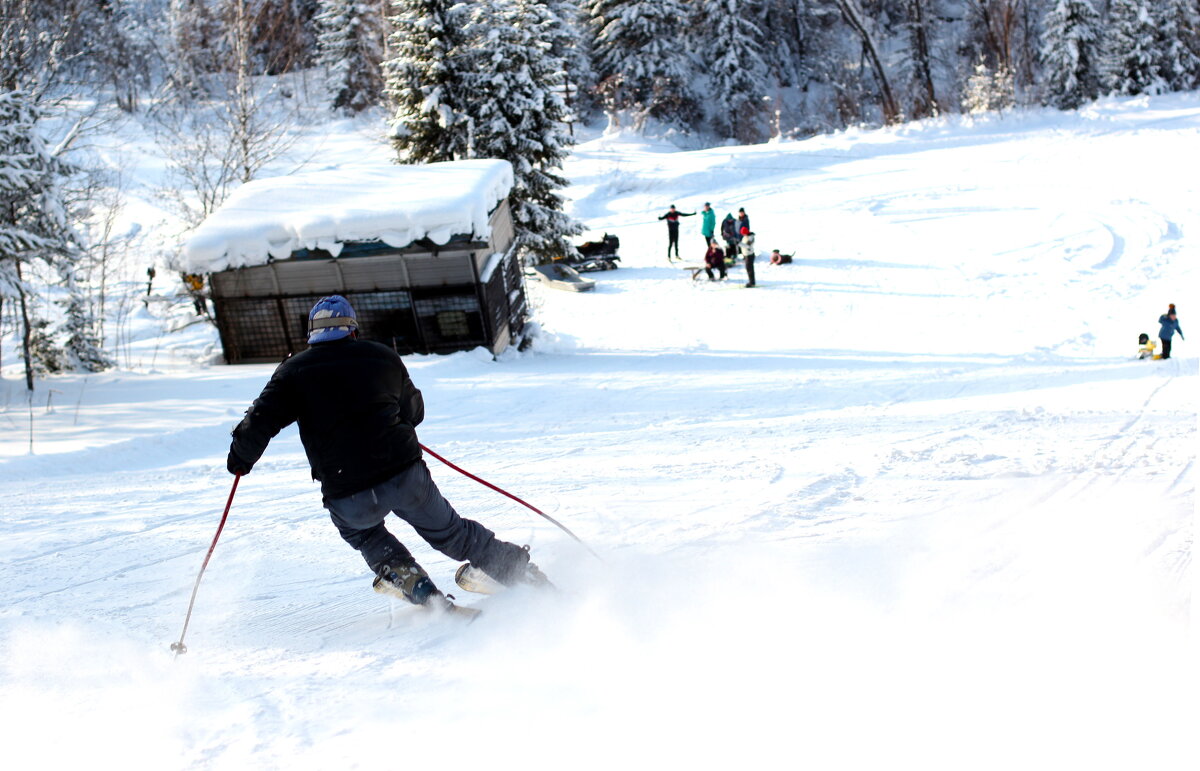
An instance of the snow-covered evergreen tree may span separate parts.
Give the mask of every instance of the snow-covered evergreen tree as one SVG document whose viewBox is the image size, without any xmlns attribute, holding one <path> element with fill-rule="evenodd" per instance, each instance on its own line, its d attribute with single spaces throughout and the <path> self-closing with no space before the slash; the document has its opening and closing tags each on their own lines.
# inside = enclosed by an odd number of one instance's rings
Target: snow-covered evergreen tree
<svg viewBox="0 0 1200 771">
<path fill-rule="evenodd" d="M 695 68 L 684 40 L 683 26 L 690 17 L 688 4 L 680 0 L 591 0 L 590 15 L 594 36 L 594 67 L 610 113 L 625 109 L 633 109 L 639 121 L 648 116 L 676 122 L 685 126 L 692 125 L 700 114 L 697 99 L 691 88 Z"/>
<path fill-rule="evenodd" d="M 378 2 L 371 0 L 321 0 L 320 12 L 317 16 L 319 61 L 326 69 L 327 85 L 333 97 L 333 108 L 348 113 L 357 113 L 380 102 L 383 90 L 382 52 L 383 34 Z"/>
<path fill-rule="evenodd" d="M 1159 32 L 1150 0 L 1111 0 L 1105 43 L 1106 61 L 1105 86 L 1111 92 L 1123 95 L 1166 92 L 1168 85 L 1160 70 L 1162 52 L 1159 47 Z"/>
<path fill-rule="evenodd" d="M 473 7 L 472 27 L 475 37 L 470 58 L 472 63 L 471 98 L 465 105 L 471 128 L 471 157 L 497 158 L 509 161 L 514 167 L 515 183 L 510 198 L 520 248 L 543 260 L 573 252 L 570 237 L 582 231 L 579 225 L 563 212 L 564 200 L 558 191 L 568 184 L 559 174 L 570 142 L 564 122 L 565 109 L 560 93 L 563 76 L 562 61 L 551 55 L 551 34 L 555 19 L 545 3 L 535 0 L 478 0 Z"/>
<path fill-rule="evenodd" d="M 62 348 L 63 367 L 67 369 L 94 372 L 102 371 L 112 366 L 113 361 L 103 349 L 103 344 L 98 333 L 98 325 L 84 292 L 70 272 L 70 266 L 64 266 L 66 277 L 67 298 L 61 302 L 65 316 L 59 328 L 59 333 L 65 338 Z"/>
<path fill-rule="evenodd" d="M 592 94 L 595 83 L 590 36 L 584 34 L 586 19 L 579 0 L 547 0 L 546 7 L 551 17 L 548 27 L 550 55 L 562 61 L 564 70 L 563 95 L 569 118 L 574 121 L 586 116 L 591 110 L 593 105 Z"/>
<path fill-rule="evenodd" d="M 764 112 L 763 97 L 768 91 L 768 68 L 760 52 L 766 50 L 764 31 L 759 27 L 762 11 L 760 0 L 702 0 L 697 12 L 696 26 L 704 31 L 698 43 L 709 73 L 710 85 L 707 101 L 712 109 L 712 124 L 718 134 L 746 144 L 761 141 L 768 133 L 768 123 Z"/>
<path fill-rule="evenodd" d="M 69 223 L 62 188 L 70 167 L 50 152 L 40 134 L 41 108 L 26 92 L 14 90 L 0 92 L 0 296 L 17 300 L 21 307 L 27 384 L 31 390 L 34 367 L 56 368 L 61 366 L 61 351 L 44 332 L 48 323 L 37 317 L 35 309 L 31 307 L 33 268 L 66 275 L 82 254 Z M 52 342 L 34 346 L 39 335 Z M 76 362 L 82 366 L 91 366 L 81 359 Z"/>
<path fill-rule="evenodd" d="M 1195 0 L 1162 0 L 1158 6 L 1157 23 L 1159 34 L 1158 43 L 1161 60 L 1160 73 L 1170 90 L 1188 90 L 1200 88 L 1200 3 Z"/>
<path fill-rule="evenodd" d="M 468 20 L 466 8 L 452 0 L 393 0 L 389 23 L 392 31 L 389 39 L 392 56 L 384 65 L 387 97 L 394 107 L 392 123 L 393 144 L 402 162 L 415 163 L 439 162 L 465 158 L 468 153 L 468 128 L 462 106 L 466 98 L 469 61 L 465 26 Z"/>
<path fill-rule="evenodd" d="M 993 111 L 1000 111 L 1010 108 L 1014 105 L 1014 94 L 1013 75 L 1003 67 L 993 72 L 981 59 L 976 65 L 973 73 L 967 80 L 962 98 L 963 108 L 968 114 L 978 114 Z"/>
<path fill-rule="evenodd" d="M 1102 51 L 1099 35 L 1100 18 L 1090 0 L 1052 0 L 1043 21 L 1042 53 L 1044 86 L 1051 104 L 1063 109 L 1073 109 L 1098 96 L 1100 91 Z"/>
<path fill-rule="evenodd" d="M 221 63 L 228 60 L 230 52 L 226 39 L 226 31 L 217 13 L 208 0 L 170 0 L 168 11 L 168 20 L 170 35 L 166 61 L 170 69 L 169 74 L 170 81 L 177 94 L 183 96 L 197 95 L 206 91 L 205 76 L 221 69 Z"/>
</svg>

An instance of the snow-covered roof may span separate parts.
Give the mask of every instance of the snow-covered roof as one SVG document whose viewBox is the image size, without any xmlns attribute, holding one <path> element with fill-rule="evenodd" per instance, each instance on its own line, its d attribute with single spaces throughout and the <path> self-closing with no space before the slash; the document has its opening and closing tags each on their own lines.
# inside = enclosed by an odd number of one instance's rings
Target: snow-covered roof
<svg viewBox="0 0 1200 771">
<path fill-rule="evenodd" d="M 400 248 L 426 237 L 439 244 L 445 244 L 455 235 L 469 235 L 482 240 L 489 237 L 488 214 L 507 196 L 513 184 L 512 166 L 506 161 L 485 159 L 418 165 L 397 165 L 332 169 L 250 181 L 239 188 L 199 226 L 186 244 L 178 269 L 198 273 L 262 264 L 271 258 L 284 259 L 297 249 L 324 249 L 337 257 L 346 241 L 379 241 Z"/>
</svg>

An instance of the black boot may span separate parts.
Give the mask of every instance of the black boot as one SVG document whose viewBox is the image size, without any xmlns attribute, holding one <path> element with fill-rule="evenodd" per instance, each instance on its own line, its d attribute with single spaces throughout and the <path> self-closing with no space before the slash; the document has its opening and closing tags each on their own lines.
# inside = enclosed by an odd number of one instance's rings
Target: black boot
<svg viewBox="0 0 1200 771">
<path fill-rule="evenodd" d="M 376 592 L 397 596 L 415 605 L 425 605 L 433 595 L 440 594 L 426 572 L 413 560 L 407 564 L 401 564 L 395 567 L 387 565 L 382 566 L 372 585 Z"/>
</svg>

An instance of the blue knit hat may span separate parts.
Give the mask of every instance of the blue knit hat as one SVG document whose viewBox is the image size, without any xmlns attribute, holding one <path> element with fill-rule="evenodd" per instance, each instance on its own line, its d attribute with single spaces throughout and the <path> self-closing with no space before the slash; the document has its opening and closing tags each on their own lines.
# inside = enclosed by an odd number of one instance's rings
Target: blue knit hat
<svg viewBox="0 0 1200 771">
<path fill-rule="evenodd" d="M 319 299 L 309 313 L 309 330 L 308 343 L 312 344 L 326 342 L 343 338 L 348 336 L 358 328 L 354 310 L 346 299 L 339 295 L 333 295 Z"/>
</svg>

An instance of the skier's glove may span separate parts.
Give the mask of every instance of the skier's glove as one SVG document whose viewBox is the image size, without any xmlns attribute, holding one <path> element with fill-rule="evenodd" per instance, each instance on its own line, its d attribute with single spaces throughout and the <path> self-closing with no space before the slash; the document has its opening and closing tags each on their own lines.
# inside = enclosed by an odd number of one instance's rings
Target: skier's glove
<svg viewBox="0 0 1200 771">
<path fill-rule="evenodd" d="M 253 464 L 246 462 L 239 457 L 231 450 L 227 459 L 227 469 L 232 475 L 243 476 L 247 474 L 251 471 Z"/>
</svg>

